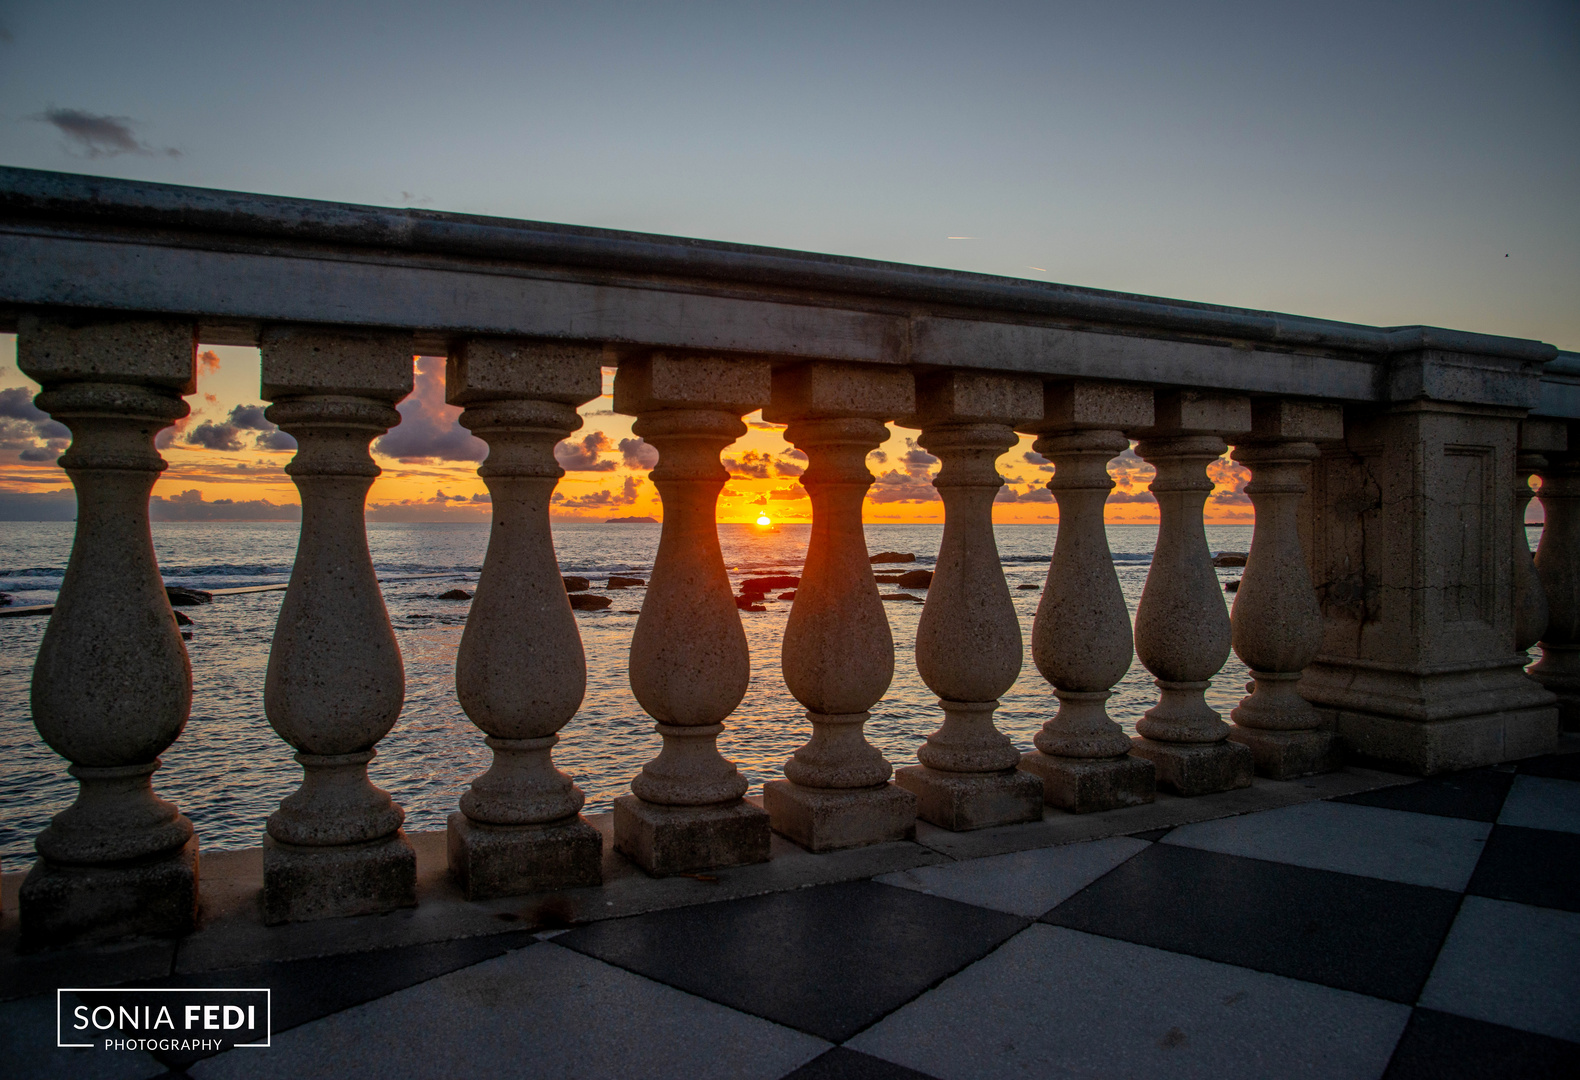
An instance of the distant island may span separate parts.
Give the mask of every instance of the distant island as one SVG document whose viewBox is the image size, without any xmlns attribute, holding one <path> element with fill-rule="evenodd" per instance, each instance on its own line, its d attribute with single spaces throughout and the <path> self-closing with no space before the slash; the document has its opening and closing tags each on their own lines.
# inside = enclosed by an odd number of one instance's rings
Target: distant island
<svg viewBox="0 0 1580 1080">
<path fill-rule="evenodd" d="M 606 519 L 605 524 L 630 523 L 650 523 L 654 524 L 659 523 L 656 519 L 650 516 L 631 516 L 627 517 L 618 517 Z"/>
</svg>

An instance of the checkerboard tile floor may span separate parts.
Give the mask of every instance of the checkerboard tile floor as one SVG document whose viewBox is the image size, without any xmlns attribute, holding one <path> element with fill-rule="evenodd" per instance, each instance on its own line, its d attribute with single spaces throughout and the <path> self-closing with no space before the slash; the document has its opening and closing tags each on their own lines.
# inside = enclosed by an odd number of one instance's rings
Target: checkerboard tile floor
<svg viewBox="0 0 1580 1080">
<path fill-rule="evenodd" d="M 599 1077 L 751 1077 L 814 1080 L 1074 1076 L 1454 1078 L 1580 1076 L 1580 754 L 1441 777 L 1369 793 L 1138 835 L 964 861 L 857 881 L 634 916 L 557 932 L 427 947 L 401 959 L 334 958 L 236 974 L 239 979 L 289 982 L 307 991 L 267 1055 L 232 1052 L 196 1062 L 170 1061 L 133 1074 L 211 1077 L 515 1075 Z"/>
</svg>

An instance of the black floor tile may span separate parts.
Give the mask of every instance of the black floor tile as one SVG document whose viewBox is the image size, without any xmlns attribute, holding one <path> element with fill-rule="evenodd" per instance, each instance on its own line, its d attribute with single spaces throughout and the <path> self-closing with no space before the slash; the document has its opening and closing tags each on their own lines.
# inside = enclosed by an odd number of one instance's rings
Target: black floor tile
<svg viewBox="0 0 1580 1080">
<path fill-rule="evenodd" d="M 1410 1004 L 1417 999 L 1459 906 L 1458 893 L 1155 843 L 1042 917 L 1048 923 Z"/>
<path fill-rule="evenodd" d="M 1331 801 L 1488 822 L 1496 820 L 1513 780 L 1513 774 L 1490 768 L 1483 768 L 1434 777 L 1414 783 L 1336 798 Z"/>
<path fill-rule="evenodd" d="M 1517 763 L 1518 772 L 1522 775 L 1580 782 L 1580 753 L 1549 755 Z"/>
<path fill-rule="evenodd" d="M 902 1066 L 843 1047 L 836 1047 L 785 1076 L 780 1080 L 935 1080 L 930 1076 Z"/>
<path fill-rule="evenodd" d="M 1466 891 L 1471 894 L 1543 907 L 1580 912 L 1580 835 L 1568 833 L 1495 824 Z"/>
<path fill-rule="evenodd" d="M 1133 838 L 1154 842 L 1159 840 L 1173 830 L 1173 826 L 1149 830 L 1129 835 Z"/>
<path fill-rule="evenodd" d="M 1384 1075 L 1384 1080 L 1482 1080 L 1486 1078 L 1533 1080 L 1569 1080 L 1580 1075 L 1580 1045 L 1480 1021 L 1419 1008 L 1413 1012 Z"/>
<path fill-rule="evenodd" d="M 266 987 L 272 990 L 272 1031 L 276 1034 L 308 1022 L 535 943 L 532 930 L 343 955 L 268 963 L 211 973 L 172 976 L 136 984 L 141 986 L 242 987 Z M 178 1071 L 210 1055 L 199 1052 L 157 1052 L 153 1056 Z"/>
<path fill-rule="evenodd" d="M 943 978 L 973 962 L 1029 924 L 1029 920 L 870 881 L 857 881 L 653 913 L 588 925 L 557 936 L 553 942 L 705 998 L 837 1042 L 844 1041 Z"/>
</svg>

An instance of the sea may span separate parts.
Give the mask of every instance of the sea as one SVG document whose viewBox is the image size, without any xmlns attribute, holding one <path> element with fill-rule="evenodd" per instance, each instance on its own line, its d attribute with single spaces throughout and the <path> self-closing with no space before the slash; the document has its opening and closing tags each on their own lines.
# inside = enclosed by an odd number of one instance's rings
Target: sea
<svg viewBox="0 0 1580 1080">
<path fill-rule="evenodd" d="M 372 523 L 367 537 L 406 668 L 405 708 L 370 766 L 370 777 L 405 807 L 407 830 L 441 830 L 470 781 L 488 767 L 490 752 L 455 698 L 453 670 L 468 603 L 437 598 L 448 589 L 475 587 L 489 538 L 487 523 Z M 264 716 L 263 687 L 268 650 L 283 591 L 221 596 L 206 606 L 189 607 L 194 695 L 190 719 L 154 777 L 155 789 L 191 817 L 204 848 L 220 850 L 257 846 L 266 817 L 300 782 L 301 771 Z M 585 704 L 562 731 L 554 759 L 586 792 L 586 812 L 606 811 L 661 743 L 628 687 L 627 656 L 644 589 L 613 590 L 610 609 L 576 614 L 589 667 Z M 42 742 L 30 721 L 29 680 L 46 618 L 0 618 L 0 864 L 13 871 L 32 861 L 32 839 L 75 795 L 65 762 Z M 785 688 L 779 664 L 781 638 L 791 602 L 768 599 L 764 613 L 741 613 L 751 652 L 752 678 L 746 697 L 727 723 L 719 746 L 758 790 L 810 734 L 804 711 Z M 272 523 L 154 523 L 154 543 L 166 584 L 215 589 L 287 582 L 299 531 L 296 522 Z M 1024 638 L 1023 670 L 995 716 L 1001 729 L 1024 750 L 1058 703 L 1030 659 L 1031 624 L 1057 534 L 1057 525 L 996 525 L 997 542 Z M 942 714 L 915 669 L 913 644 L 921 603 L 886 601 L 896 651 L 894 681 L 866 727 L 867 736 L 897 767 L 911 762 Z M 611 574 L 648 577 L 661 531 L 658 524 L 556 523 L 553 534 L 562 574 L 589 577 L 600 588 Z M 2 522 L 0 526 L 0 588 L 22 605 L 53 600 L 70 553 L 73 522 Z M 807 525 L 720 524 L 718 535 L 733 584 L 754 575 L 800 574 L 809 533 Z M 1133 618 L 1151 562 L 1156 525 L 1109 525 L 1108 536 L 1120 582 Z M 934 566 L 943 526 L 867 525 L 868 550 L 915 553 L 914 569 Z M 1135 661 L 1109 701 L 1110 714 L 1128 730 L 1157 697 L 1149 673 Z M 1232 654 L 1206 696 L 1225 715 L 1244 695 L 1247 670 Z M 1248 551 L 1250 526 L 1217 526 L 1206 530 L 1213 551 Z M 1224 583 L 1239 577 L 1240 569 L 1217 571 Z M 909 591 L 885 584 L 885 594 Z"/>
</svg>

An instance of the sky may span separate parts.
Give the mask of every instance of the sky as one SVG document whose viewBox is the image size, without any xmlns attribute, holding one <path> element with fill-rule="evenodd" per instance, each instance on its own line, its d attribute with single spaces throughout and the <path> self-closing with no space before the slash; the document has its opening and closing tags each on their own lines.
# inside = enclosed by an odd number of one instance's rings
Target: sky
<svg viewBox="0 0 1580 1080">
<path fill-rule="evenodd" d="M 1383 325 L 1431 324 L 1580 346 L 1580 8 L 1574 1 L 1477 3 L 993 3 L 447 4 L 0 2 L 0 164 L 379 205 L 408 206 L 710 238 L 931 265 Z M 283 471 L 289 441 L 259 414 L 257 351 L 205 345 L 192 418 L 161 438 L 170 467 L 155 487 L 156 517 L 289 517 L 297 499 Z M 372 519 L 487 519 L 484 487 L 473 471 L 482 450 L 443 404 L 442 363 L 416 359 L 417 390 L 375 452 L 384 471 L 369 497 Z M 649 459 L 605 397 L 584 407 L 585 427 L 562 449 L 561 517 L 658 515 Z M 71 516 L 57 427 L 32 409 L 10 338 L 0 337 L 0 516 Z M 810 510 L 783 433 L 752 416 L 750 433 L 727 452 L 732 472 L 719 519 L 805 518 Z M 941 520 L 918 433 L 899 430 L 874 460 L 867 520 Z M 1000 461 L 1011 486 L 995 510 L 998 521 L 1052 520 L 1046 469 L 1026 439 Z M 1142 464 L 1119 459 L 1110 521 L 1156 520 Z M 1248 521 L 1243 471 L 1221 463 L 1209 517 Z"/>
</svg>

